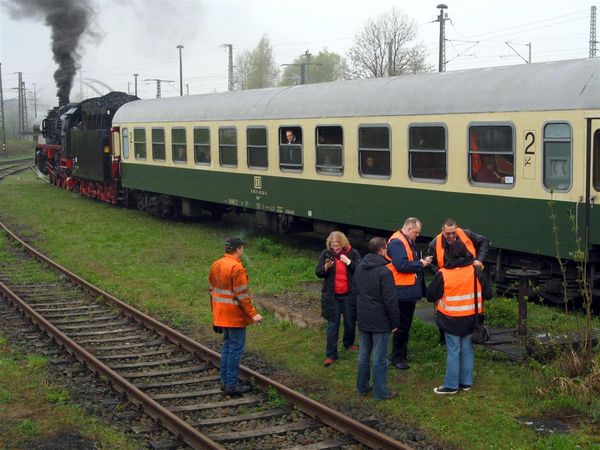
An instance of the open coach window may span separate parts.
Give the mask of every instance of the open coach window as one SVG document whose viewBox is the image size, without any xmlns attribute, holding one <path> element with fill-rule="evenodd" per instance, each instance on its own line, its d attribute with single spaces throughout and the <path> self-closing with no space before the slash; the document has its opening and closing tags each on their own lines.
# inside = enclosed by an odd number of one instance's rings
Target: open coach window
<svg viewBox="0 0 600 450">
<path fill-rule="evenodd" d="M 343 174 L 343 136 L 342 127 L 338 126 L 320 126 L 316 128 L 315 136 L 316 142 L 316 164 L 317 172 L 323 174 Z"/>
<path fill-rule="evenodd" d="M 210 128 L 194 128 L 194 156 L 196 164 L 210 164 L 211 160 L 210 155 Z"/>
<path fill-rule="evenodd" d="M 569 124 L 565 123 L 550 123 L 545 125 L 544 129 L 543 146 L 543 174 L 544 186 L 548 189 L 560 191 L 566 191 L 570 189 L 571 183 L 571 128 Z"/>
<path fill-rule="evenodd" d="M 390 159 L 390 132 L 388 126 L 363 126 L 359 128 L 359 173 L 364 176 L 379 177 L 390 177 L 391 172 Z"/>
<path fill-rule="evenodd" d="M 219 158 L 221 166 L 232 167 L 237 167 L 237 133 L 235 128 L 219 128 Z"/>
<path fill-rule="evenodd" d="M 469 176 L 471 182 L 500 185 L 510 186 L 514 185 L 514 143 L 512 126 L 508 125 L 475 125 L 469 127 Z"/>
<path fill-rule="evenodd" d="M 447 181 L 447 160 L 446 137 L 446 129 L 442 126 L 411 126 L 409 129 L 409 174 L 412 179 L 432 180 Z"/>
<path fill-rule="evenodd" d="M 280 127 L 279 132 L 280 144 L 279 149 L 280 165 L 280 169 L 286 171 L 295 171 L 299 172 L 303 170 L 302 137 L 302 131 L 300 127 L 289 126 L 291 127 Z"/>
<path fill-rule="evenodd" d="M 247 128 L 247 144 L 248 166 L 249 168 L 268 169 L 267 131 L 265 128 L 253 128 Z"/>
</svg>

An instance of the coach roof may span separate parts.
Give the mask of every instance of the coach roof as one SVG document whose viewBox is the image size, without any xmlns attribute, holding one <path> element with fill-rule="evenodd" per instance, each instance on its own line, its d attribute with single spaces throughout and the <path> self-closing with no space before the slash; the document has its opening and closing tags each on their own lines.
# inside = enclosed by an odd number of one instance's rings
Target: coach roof
<svg viewBox="0 0 600 450">
<path fill-rule="evenodd" d="M 595 58 L 478 69 L 361 80 L 344 81 L 278 88 L 262 89 L 135 101 L 123 105 L 115 114 L 114 123 L 143 122 L 179 122 L 225 120 L 279 119 L 334 117 L 414 115 L 460 113 L 588 109 L 600 109 L 600 60 Z"/>
</svg>

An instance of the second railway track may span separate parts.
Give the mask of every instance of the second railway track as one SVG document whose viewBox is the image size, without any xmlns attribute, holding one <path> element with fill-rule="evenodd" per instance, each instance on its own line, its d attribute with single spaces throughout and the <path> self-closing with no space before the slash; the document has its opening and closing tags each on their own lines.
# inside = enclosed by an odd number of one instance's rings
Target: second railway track
<svg viewBox="0 0 600 450">
<path fill-rule="evenodd" d="M 0 164 L 0 181 L 5 177 L 25 170 L 31 167 L 32 163 L 31 159 L 26 160 L 22 160 L 6 162 Z"/>
<path fill-rule="evenodd" d="M 127 395 L 130 401 L 141 407 L 154 421 L 138 427 L 137 432 L 151 432 L 161 426 L 169 430 L 173 437 L 158 446 L 175 447 L 183 443 L 192 448 L 278 449 L 283 448 L 327 449 L 332 448 L 357 449 L 361 448 L 406 449 L 411 448 L 392 438 L 323 405 L 246 367 L 241 367 L 241 377 L 256 386 L 250 394 L 237 398 L 227 397 L 221 390 L 218 372 L 219 354 L 109 295 L 55 263 L 25 243 L 0 223 L 1 230 L 18 245 L 8 244 L 3 250 L 12 256 L 9 264 L 0 261 L 0 290 L 2 295 L 70 354 L 95 373 L 106 377 L 116 390 Z M 277 392 L 285 401 L 285 406 L 274 407 L 269 401 L 269 392 Z M 24 274 L 40 271 L 40 283 L 33 283 Z M 32 257 L 43 263 L 42 267 Z"/>
</svg>

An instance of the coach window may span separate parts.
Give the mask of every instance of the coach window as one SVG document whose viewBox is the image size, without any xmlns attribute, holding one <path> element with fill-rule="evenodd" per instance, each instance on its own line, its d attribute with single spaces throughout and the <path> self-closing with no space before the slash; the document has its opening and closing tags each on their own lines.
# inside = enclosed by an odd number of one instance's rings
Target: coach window
<svg viewBox="0 0 600 450">
<path fill-rule="evenodd" d="M 430 180 L 447 181 L 447 160 L 446 137 L 446 129 L 442 126 L 411 126 L 409 129 L 409 174 L 412 179 Z"/>
<path fill-rule="evenodd" d="M 390 132 L 388 126 L 364 126 L 359 128 L 359 172 L 362 176 L 371 177 L 390 177 L 391 172 L 390 157 Z"/>
<path fill-rule="evenodd" d="M 124 159 L 128 159 L 129 157 L 129 136 L 128 129 L 123 127 L 122 132 L 122 154 Z"/>
<path fill-rule="evenodd" d="M 571 185 L 571 161 L 572 157 L 571 146 L 571 128 L 569 124 L 565 123 L 550 123 L 545 125 L 544 129 L 543 146 L 543 174 L 544 186 L 548 189 L 563 191 L 569 190 Z"/>
<path fill-rule="evenodd" d="M 174 128 L 171 130 L 172 152 L 172 157 L 174 162 L 179 163 L 187 163 L 187 153 L 186 132 L 185 128 Z"/>
<path fill-rule="evenodd" d="M 510 186 L 514 185 L 514 149 L 513 130 L 511 126 L 507 125 L 474 125 L 469 127 L 469 177 L 471 182 L 498 185 Z"/>
<path fill-rule="evenodd" d="M 210 164 L 211 160 L 210 155 L 210 128 L 194 128 L 194 156 L 196 164 Z"/>
<path fill-rule="evenodd" d="M 152 156 L 153 160 L 165 161 L 165 133 L 163 128 L 152 128 L 151 132 L 152 138 Z"/>
<path fill-rule="evenodd" d="M 256 169 L 268 169 L 267 133 L 266 128 L 253 128 L 247 128 L 247 147 L 248 167 Z"/>
<path fill-rule="evenodd" d="M 235 128 L 219 128 L 219 161 L 221 166 L 232 167 L 237 167 L 237 134 Z"/>
<path fill-rule="evenodd" d="M 315 136 L 316 142 L 316 164 L 317 172 L 321 174 L 328 175 L 343 174 L 343 134 L 342 127 L 338 126 L 320 126 L 316 128 Z"/>
<path fill-rule="evenodd" d="M 136 159 L 146 159 L 146 133 L 144 128 L 134 128 L 134 153 Z"/>
<path fill-rule="evenodd" d="M 284 171 L 295 171 L 299 172 L 303 170 L 302 137 L 302 131 L 300 127 L 280 127 L 279 132 L 280 143 L 279 152 L 280 162 L 279 160 L 280 169 Z"/>
</svg>

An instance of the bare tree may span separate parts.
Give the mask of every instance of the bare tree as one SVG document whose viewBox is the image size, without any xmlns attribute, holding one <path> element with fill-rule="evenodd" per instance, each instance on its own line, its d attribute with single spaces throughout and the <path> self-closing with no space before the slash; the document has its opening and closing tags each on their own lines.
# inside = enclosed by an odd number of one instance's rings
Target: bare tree
<svg viewBox="0 0 600 450">
<path fill-rule="evenodd" d="M 430 71 L 431 67 L 425 62 L 425 50 L 422 44 L 411 45 L 417 34 L 417 22 L 395 7 L 390 11 L 368 21 L 360 33 L 355 36 L 354 44 L 348 52 L 348 56 L 352 63 L 352 75 L 357 78 L 366 78 L 392 76 L 410 73 L 420 73 Z"/>
<path fill-rule="evenodd" d="M 263 35 L 256 48 L 242 52 L 236 59 L 234 78 L 237 84 L 238 89 L 244 90 L 271 87 L 277 84 L 279 73 L 279 69 L 275 62 L 273 51 L 267 36 Z"/>
</svg>

